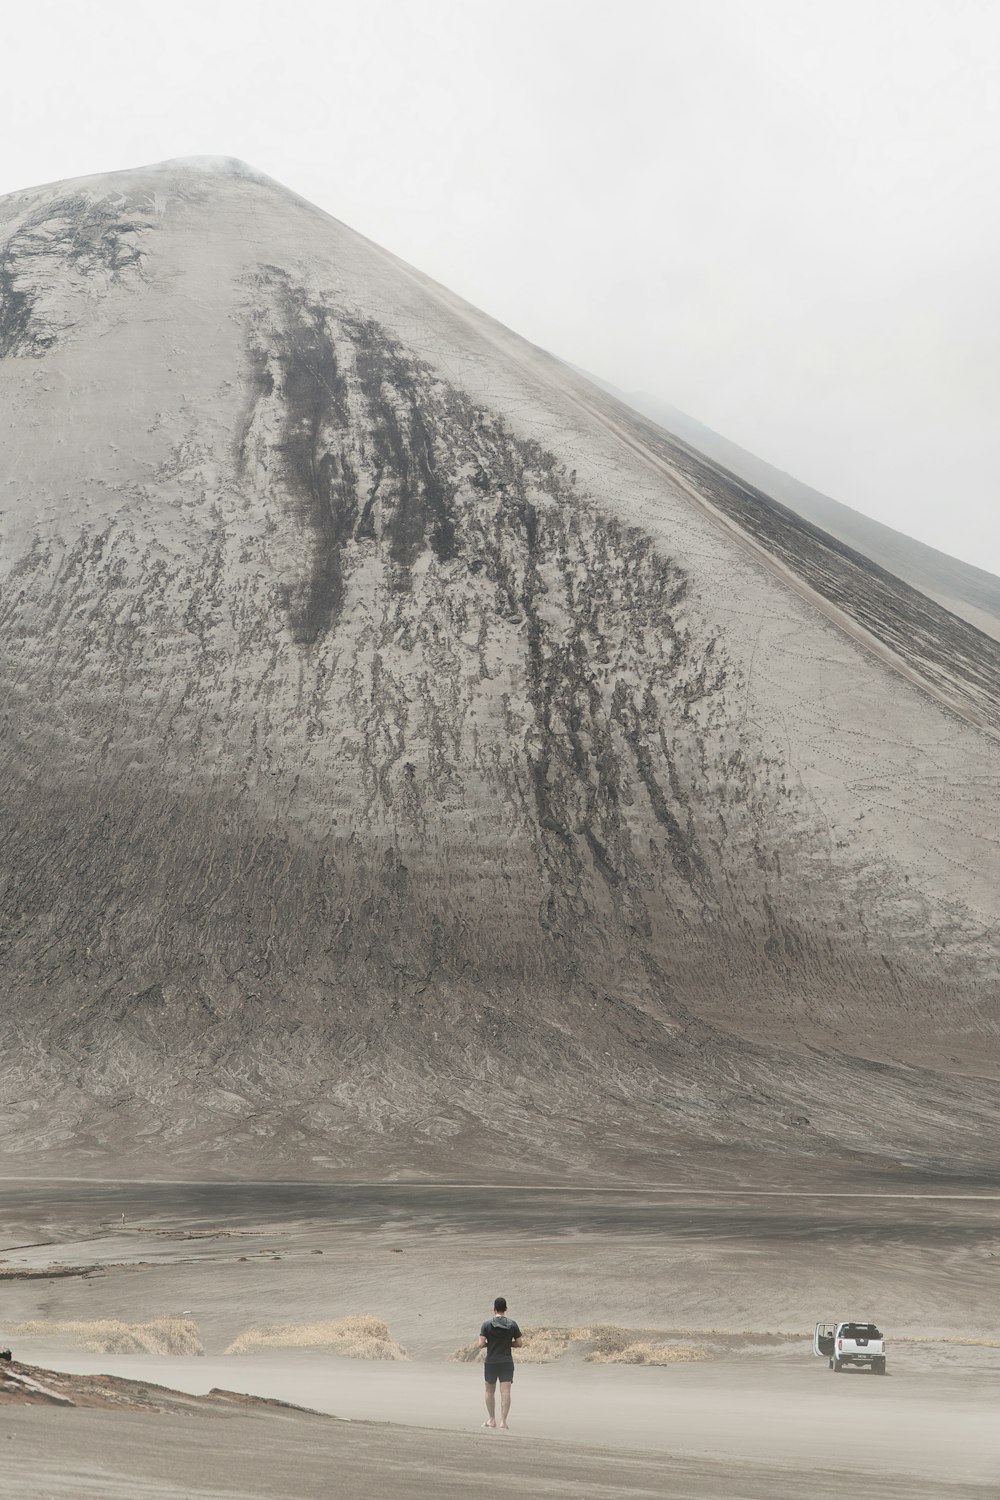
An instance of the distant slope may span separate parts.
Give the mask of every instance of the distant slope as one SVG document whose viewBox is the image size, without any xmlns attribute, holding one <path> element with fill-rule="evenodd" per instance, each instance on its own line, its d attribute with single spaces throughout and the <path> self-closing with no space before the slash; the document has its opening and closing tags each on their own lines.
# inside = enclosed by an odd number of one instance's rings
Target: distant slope
<svg viewBox="0 0 1000 1500">
<path fill-rule="evenodd" d="M 712 430 L 699 421 L 643 392 L 624 392 L 588 373 L 588 378 L 698 452 L 831 534 L 988 634 L 1000 640 L 1000 578 L 946 554 L 873 519 L 813 489 Z"/>
</svg>

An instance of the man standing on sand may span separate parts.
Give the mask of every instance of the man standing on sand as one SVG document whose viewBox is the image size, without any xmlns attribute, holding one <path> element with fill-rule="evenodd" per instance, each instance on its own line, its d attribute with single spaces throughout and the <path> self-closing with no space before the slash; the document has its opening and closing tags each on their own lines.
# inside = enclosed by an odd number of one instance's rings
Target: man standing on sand
<svg viewBox="0 0 1000 1500">
<path fill-rule="evenodd" d="M 512 1349 L 522 1347 L 523 1336 L 517 1323 L 506 1316 L 508 1304 L 503 1296 L 498 1296 L 494 1303 L 494 1316 L 482 1324 L 478 1347 L 486 1349 L 485 1374 L 485 1396 L 488 1419 L 483 1425 L 488 1428 L 496 1428 L 495 1398 L 496 1386 L 499 1380 L 501 1395 L 501 1410 L 499 1430 L 507 1431 L 514 1371 Z"/>
</svg>

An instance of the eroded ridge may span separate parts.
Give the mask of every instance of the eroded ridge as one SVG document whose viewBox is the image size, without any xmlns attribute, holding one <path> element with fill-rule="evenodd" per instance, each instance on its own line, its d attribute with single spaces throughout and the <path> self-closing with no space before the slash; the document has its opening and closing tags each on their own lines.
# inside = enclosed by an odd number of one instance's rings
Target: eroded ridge
<svg viewBox="0 0 1000 1500">
<path fill-rule="evenodd" d="M 857 622 L 871 641 L 884 647 L 946 703 L 970 714 L 973 721 L 1000 731 L 1000 654 L 994 639 L 839 540 L 683 444 L 672 441 L 632 413 L 633 424 L 642 429 L 645 441 L 683 474 L 707 500 L 772 557 L 781 562 L 851 621 Z"/>
</svg>

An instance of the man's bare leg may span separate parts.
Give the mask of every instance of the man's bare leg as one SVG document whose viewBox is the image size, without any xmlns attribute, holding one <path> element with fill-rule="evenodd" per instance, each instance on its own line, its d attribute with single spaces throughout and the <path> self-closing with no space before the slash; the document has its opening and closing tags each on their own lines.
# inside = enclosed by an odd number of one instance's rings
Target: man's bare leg
<svg viewBox="0 0 1000 1500">
<path fill-rule="evenodd" d="M 512 1389 L 512 1383 L 509 1381 L 505 1382 L 500 1382 L 501 1398 L 501 1418 L 499 1426 L 500 1430 L 509 1430 L 507 1420 L 509 1413 L 511 1403 Z"/>
<path fill-rule="evenodd" d="M 488 1414 L 488 1420 L 482 1425 L 492 1428 L 496 1427 L 495 1410 L 495 1403 L 496 1383 L 485 1382 L 485 1397 L 486 1407 Z"/>
</svg>

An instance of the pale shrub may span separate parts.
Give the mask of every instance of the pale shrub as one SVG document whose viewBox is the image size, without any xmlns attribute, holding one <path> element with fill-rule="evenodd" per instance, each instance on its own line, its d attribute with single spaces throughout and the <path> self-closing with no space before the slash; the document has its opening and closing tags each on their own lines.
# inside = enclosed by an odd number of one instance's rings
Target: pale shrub
<svg viewBox="0 0 1000 1500">
<path fill-rule="evenodd" d="M 162 1317 L 143 1323 L 129 1323 L 116 1319 L 80 1320 L 32 1320 L 10 1328 L 11 1336 L 35 1338 L 70 1339 L 79 1346 L 93 1352 L 107 1354 L 204 1355 L 204 1350 L 196 1323 L 190 1320 Z"/>
<path fill-rule="evenodd" d="M 304 1324 L 285 1324 L 245 1330 L 226 1349 L 226 1354 L 249 1354 L 271 1349 L 307 1349 L 324 1350 L 355 1359 L 399 1361 L 407 1358 L 406 1350 L 391 1339 L 387 1323 L 373 1316 L 354 1316 L 335 1321 L 320 1321 Z"/>
</svg>

